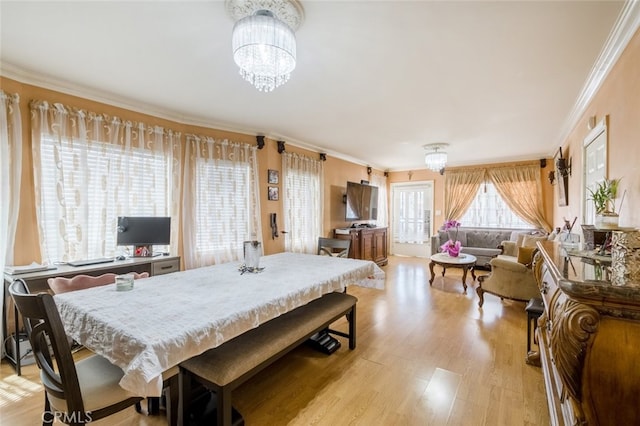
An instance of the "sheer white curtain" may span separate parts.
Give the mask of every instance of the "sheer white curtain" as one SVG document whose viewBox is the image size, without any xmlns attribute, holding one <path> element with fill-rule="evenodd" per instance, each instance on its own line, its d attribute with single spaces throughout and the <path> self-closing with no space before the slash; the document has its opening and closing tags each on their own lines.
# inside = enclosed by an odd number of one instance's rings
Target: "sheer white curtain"
<svg viewBox="0 0 640 426">
<path fill-rule="evenodd" d="M 315 160 L 306 156 L 283 152 L 283 189 L 284 227 L 287 232 L 285 236 L 285 251 L 303 253 L 316 253 L 318 238 L 322 235 L 323 193 L 323 161 Z"/>
<path fill-rule="evenodd" d="M 4 271 L 5 265 L 14 265 L 14 246 L 20 202 L 20 191 L 22 167 L 22 140 L 21 117 L 19 106 L 19 96 L 7 94 L 0 90 L 0 203 L 2 207 L 0 211 L 0 254 L 0 271 Z"/>
<path fill-rule="evenodd" d="M 21 119 L 18 94 L 10 95 L 0 89 L 0 218 L 0 272 L 4 271 L 5 265 L 14 265 L 14 243 L 19 211 L 22 162 L 22 140 Z M 3 319 L 5 315 L 3 307 L 0 307 L 0 314 Z M 5 346 L 3 343 L 0 353 L 4 353 Z M 0 341 L 4 342 L 6 336 L 2 335 Z"/>
<path fill-rule="evenodd" d="M 388 226 L 388 202 L 387 181 L 387 177 L 383 175 L 372 174 L 370 184 L 378 187 L 378 196 L 377 215 L 376 226 L 380 227 L 384 227 Z"/>
<path fill-rule="evenodd" d="M 261 239 L 261 231 L 257 155 L 257 147 L 248 144 L 191 135 L 187 135 L 184 173 L 183 222 L 184 260 L 185 268 L 188 269 L 236 260 L 243 259 L 243 241 Z"/>
<path fill-rule="evenodd" d="M 180 216 L 179 201 L 180 175 L 180 134 L 158 127 L 127 121 L 58 104 L 50 104 L 44 101 L 32 101 L 31 106 L 36 208 L 40 239 L 40 247 L 43 261 L 49 262 L 113 256 L 117 250 L 116 241 L 117 237 L 116 224 L 118 216 L 168 216 L 172 217 L 171 252 L 177 253 Z"/>
</svg>

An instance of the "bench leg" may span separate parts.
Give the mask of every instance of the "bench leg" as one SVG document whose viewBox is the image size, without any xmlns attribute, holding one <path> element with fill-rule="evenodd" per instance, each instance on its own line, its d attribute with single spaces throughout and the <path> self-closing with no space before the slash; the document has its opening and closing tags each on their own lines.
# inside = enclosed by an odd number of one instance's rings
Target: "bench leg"
<svg viewBox="0 0 640 426">
<path fill-rule="evenodd" d="M 352 309 L 348 315 L 349 323 L 349 349 L 353 351 L 356 347 L 356 306 L 354 305 Z"/>
<path fill-rule="evenodd" d="M 232 415 L 231 392 L 230 387 L 226 386 L 221 387 L 216 387 L 217 411 L 217 424 L 224 426 L 232 426 Z"/>
<path fill-rule="evenodd" d="M 189 410 L 191 403 L 191 395 L 192 381 L 190 373 L 181 368 L 178 377 L 179 394 L 177 414 L 177 425 L 187 425 L 189 420 Z"/>
<path fill-rule="evenodd" d="M 178 424 L 179 394 L 180 396 L 179 385 L 179 375 L 175 375 L 168 380 L 165 396 L 166 402 L 166 414 L 169 426 L 177 426 Z"/>
</svg>

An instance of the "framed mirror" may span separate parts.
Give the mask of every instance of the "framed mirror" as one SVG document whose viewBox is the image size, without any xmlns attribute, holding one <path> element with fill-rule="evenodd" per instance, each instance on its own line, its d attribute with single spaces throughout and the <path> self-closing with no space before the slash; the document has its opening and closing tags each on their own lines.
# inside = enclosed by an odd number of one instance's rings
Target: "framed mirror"
<svg viewBox="0 0 640 426">
<path fill-rule="evenodd" d="M 607 178 L 607 164 L 608 136 L 608 116 L 605 116 L 602 120 L 595 125 L 584 140 L 583 148 L 582 163 L 583 176 L 582 195 L 582 224 L 595 224 L 595 210 L 589 195 L 589 189 L 592 189 L 599 182 Z"/>
</svg>

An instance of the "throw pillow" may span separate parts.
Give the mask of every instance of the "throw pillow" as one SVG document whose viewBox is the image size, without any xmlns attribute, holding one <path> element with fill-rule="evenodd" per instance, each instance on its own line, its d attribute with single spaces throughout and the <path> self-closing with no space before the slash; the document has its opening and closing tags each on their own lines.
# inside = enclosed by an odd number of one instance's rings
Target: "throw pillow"
<svg viewBox="0 0 640 426">
<path fill-rule="evenodd" d="M 536 247 L 518 247 L 518 251 L 517 262 L 522 264 L 524 265 L 528 265 L 532 262 L 533 254 L 533 253 L 536 249 Z"/>
<path fill-rule="evenodd" d="M 536 242 L 540 241 L 544 241 L 547 240 L 547 236 L 545 235 L 542 236 L 526 235 L 523 239 L 521 246 L 526 247 L 536 247 Z"/>
</svg>

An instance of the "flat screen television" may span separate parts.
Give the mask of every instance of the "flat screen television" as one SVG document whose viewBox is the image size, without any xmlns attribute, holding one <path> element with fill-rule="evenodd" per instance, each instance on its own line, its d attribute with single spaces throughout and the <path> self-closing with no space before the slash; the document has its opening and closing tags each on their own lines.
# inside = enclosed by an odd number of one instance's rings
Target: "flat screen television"
<svg viewBox="0 0 640 426">
<path fill-rule="evenodd" d="M 152 250 L 153 245 L 170 245 L 171 223 L 171 217 L 136 217 L 120 216 L 117 221 L 117 245 L 122 246 L 134 246 L 134 256 L 139 256 L 144 257 L 153 255 Z"/>
<path fill-rule="evenodd" d="M 347 182 L 346 195 L 346 207 L 345 220 L 350 221 L 368 221 L 377 219 L 378 191 L 378 187 L 354 182 Z"/>
</svg>

